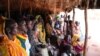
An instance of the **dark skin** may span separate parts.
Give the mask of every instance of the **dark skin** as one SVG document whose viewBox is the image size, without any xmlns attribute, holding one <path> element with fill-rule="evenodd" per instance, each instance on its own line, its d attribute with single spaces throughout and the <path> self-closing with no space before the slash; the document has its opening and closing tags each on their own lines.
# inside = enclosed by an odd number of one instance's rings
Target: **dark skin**
<svg viewBox="0 0 100 56">
<path fill-rule="evenodd" d="M 2 42 L 4 38 L 4 36 L 2 35 L 0 35 L 0 42 Z"/>
<path fill-rule="evenodd" d="M 19 32 L 19 33 L 24 34 L 28 33 L 27 32 L 26 22 L 25 21 L 21 21 L 23 22 L 20 22 L 18 26 Z"/>
<path fill-rule="evenodd" d="M 18 27 L 17 23 L 13 20 L 6 20 L 5 23 L 5 27 L 4 31 L 5 29 L 5 34 L 3 36 L 1 33 L 0 37 L 0 41 L 1 43 L 4 39 L 4 36 L 7 35 L 8 37 L 8 39 L 13 40 L 14 40 L 13 35 L 15 35 L 17 32 L 17 27 Z"/>
<path fill-rule="evenodd" d="M 4 26 L 3 25 L 4 19 L 3 21 L 2 16 L 0 16 L 0 25 Z M 0 36 L 0 42 L 2 42 L 4 37 L 1 33 Z"/>
<path fill-rule="evenodd" d="M 9 31 L 8 36 L 10 40 L 14 40 L 13 36 L 17 34 L 18 30 L 18 28 L 17 30 L 18 26 L 17 23 L 13 23 L 15 24 L 12 24 L 12 28 L 9 28 L 10 32 Z"/>
<path fill-rule="evenodd" d="M 32 21 L 28 21 L 27 24 L 27 29 L 32 30 L 33 28 L 33 22 Z"/>
</svg>

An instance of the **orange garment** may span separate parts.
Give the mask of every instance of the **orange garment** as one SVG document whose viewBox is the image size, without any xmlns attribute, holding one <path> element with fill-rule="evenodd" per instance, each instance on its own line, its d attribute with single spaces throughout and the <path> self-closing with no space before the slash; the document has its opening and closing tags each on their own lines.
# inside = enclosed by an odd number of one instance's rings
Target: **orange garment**
<svg viewBox="0 0 100 56">
<path fill-rule="evenodd" d="M 31 46 L 29 42 L 27 34 L 19 34 L 21 33 L 17 34 L 17 39 L 19 39 L 21 43 L 21 45 L 24 49 L 25 50 L 26 50 L 27 55 L 30 56 L 30 50 Z"/>
<path fill-rule="evenodd" d="M 4 36 L 4 38 L 2 42 L 0 42 L 0 50 L 1 54 L 0 55 L 3 56 L 27 56 L 26 51 L 22 48 L 18 39 L 14 37 L 14 40 L 13 41 L 8 39 L 7 36 Z"/>
<path fill-rule="evenodd" d="M 17 38 L 20 42 L 22 47 L 25 49 L 26 49 L 25 43 L 27 38 L 28 37 L 24 34 L 17 34 Z"/>
</svg>

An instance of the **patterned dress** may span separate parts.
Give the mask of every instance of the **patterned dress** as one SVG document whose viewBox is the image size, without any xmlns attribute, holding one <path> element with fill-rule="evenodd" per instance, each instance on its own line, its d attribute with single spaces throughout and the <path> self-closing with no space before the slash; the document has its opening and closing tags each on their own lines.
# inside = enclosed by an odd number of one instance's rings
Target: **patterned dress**
<svg viewBox="0 0 100 56">
<path fill-rule="evenodd" d="M 29 42 L 28 37 L 26 34 L 17 34 L 17 38 L 20 40 L 21 44 L 21 45 L 26 51 L 28 56 L 30 56 L 30 50 L 31 46 Z"/>
</svg>

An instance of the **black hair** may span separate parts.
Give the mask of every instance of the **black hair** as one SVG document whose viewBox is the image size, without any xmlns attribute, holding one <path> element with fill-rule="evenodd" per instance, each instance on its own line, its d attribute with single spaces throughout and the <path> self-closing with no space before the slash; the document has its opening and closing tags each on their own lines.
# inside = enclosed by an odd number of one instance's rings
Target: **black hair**
<svg viewBox="0 0 100 56">
<path fill-rule="evenodd" d="M 27 19 L 26 22 L 26 24 L 30 22 L 31 21 L 33 20 Z"/>
<path fill-rule="evenodd" d="M 25 20 L 20 18 L 17 23 L 18 23 L 19 27 L 21 25 L 25 22 Z"/>
<path fill-rule="evenodd" d="M 68 20 L 70 20 L 70 15 L 68 15 Z"/>
<path fill-rule="evenodd" d="M 77 21 L 75 23 L 78 27 L 80 23 Z"/>
<path fill-rule="evenodd" d="M 11 31 L 14 27 L 15 22 L 16 23 L 14 20 L 10 19 L 8 20 L 6 20 L 5 23 L 5 32 L 8 36 L 9 32 L 11 32 Z"/>
</svg>

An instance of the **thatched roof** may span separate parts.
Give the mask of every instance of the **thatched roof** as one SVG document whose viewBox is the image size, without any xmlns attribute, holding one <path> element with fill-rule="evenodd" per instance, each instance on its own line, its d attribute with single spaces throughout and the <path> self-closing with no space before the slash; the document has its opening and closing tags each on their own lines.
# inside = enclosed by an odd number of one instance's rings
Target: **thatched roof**
<svg viewBox="0 0 100 56">
<path fill-rule="evenodd" d="M 59 11 L 63 10 L 74 7 L 75 6 L 79 4 L 80 0 L 9 0 L 10 2 L 10 9 L 11 11 L 18 10 L 23 10 L 27 9 L 32 10 L 30 9 L 34 10 L 38 9 L 42 9 L 54 12 L 55 11 Z M 8 9 L 8 1 L 6 0 L 0 0 L 0 8 L 7 11 Z"/>
<path fill-rule="evenodd" d="M 8 1 L 10 2 L 10 12 L 14 11 L 18 11 L 20 13 L 24 11 L 33 12 L 38 12 L 36 13 L 41 12 L 49 12 L 53 13 L 58 12 L 63 10 L 66 11 L 64 10 L 69 11 L 73 9 L 71 8 L 75 8 L 73 7 L 80 5 L 79 8 L 85 7 L 84 6 L 84 0 L 4 0 L 0 0 L 0 11 L 6 11 L 7 13 L 8 9 Z M 90 0 L 90 1 L 89 5 L 90 3 L 89 7 L 91 8 L 94 8 L 94 1 L 96 0 Z M 96 5 L 97 8 L 100 7 L 99 5 L 100 5 L 100 4 L 99 4 L 100 0 L 97 0 Z"/>
<path fill-rule="evenodd" d="M 91 9 L 96 9 L 100 8 L 100 0 L 89 0 L 89 3 L 88 8 Z M 80 4 L 79 8 L 83 8 L 84 6 L 84 0 L 82 0 Z"/>
</svg>

